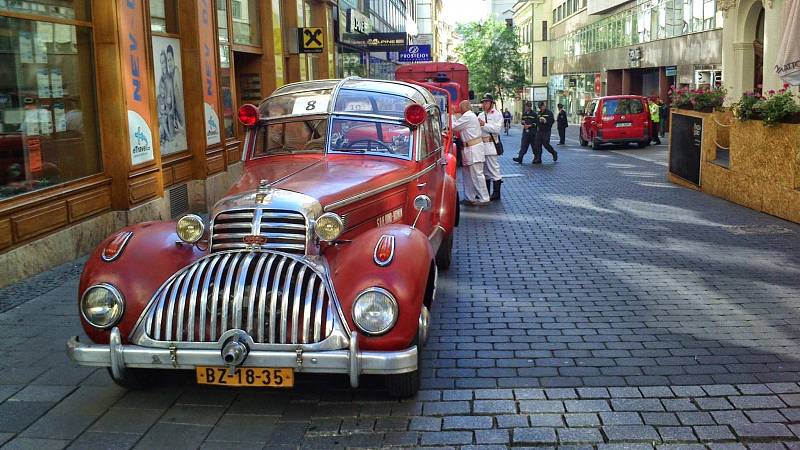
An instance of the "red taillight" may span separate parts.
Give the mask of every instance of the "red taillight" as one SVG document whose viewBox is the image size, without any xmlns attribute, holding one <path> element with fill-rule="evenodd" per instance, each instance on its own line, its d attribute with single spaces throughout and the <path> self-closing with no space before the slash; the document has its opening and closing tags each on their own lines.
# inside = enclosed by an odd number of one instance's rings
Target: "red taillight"
<svg viewBox="0 0 800 450">
<path fill-rule="evenodd" d="M 377 265 L 382 267 L 390 264 L 394 255 L 395 241 L 395 237 L 391 235 L 382 235 L 377 242 L 374 253 L 374 261 Z"/>
<path fill-rule="evenodd" d="M 104 249 L 101 255 L 102 261 L 111 262 L 120 256 L 133 234 L 131 231 L 126 231 L 118 234 L 112 239 Z"/>
<path fill-rule="evenodd" d="M 405 109 L 404 116 L 406 122 L 413 126 L 417 126 L 423 123 L 426 118 L 427 114 L 425 109 L 422 105 L 418 104 L 411 104 Z"/>
<path fill-rule="evenodd" d="M 259 113 L 258 109 L 255 105 L 251 104 L 244 104 L 239 108 L 238 113 L 238 118 L 241 123 L 245 126 L 252 126 L 256 124 L 259 117 Z"/>
</svg>

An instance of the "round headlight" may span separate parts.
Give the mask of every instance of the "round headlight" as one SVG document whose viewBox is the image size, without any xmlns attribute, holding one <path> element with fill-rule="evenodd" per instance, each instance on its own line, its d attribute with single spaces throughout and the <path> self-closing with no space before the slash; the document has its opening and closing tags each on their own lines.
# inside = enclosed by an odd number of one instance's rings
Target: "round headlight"
<svg viewBox="0 0 800 450">
<path fill-rule="evenodd" d="M 202 218 L 193 214 L 189 214 L 182 217 L 178 220 L 176 229 L 178 237 L 183 241 L 189 243 L 195 243 L 201 239 L 204 233 L 205 227 Z"/>
<path fill-rule="evenodd" d="M 316 220 L 315 227 L 315 232 L 318 238 L 323 241 L 333 241 L 339 237 L 344 232 L 344 224 L 342 218 L 338 215 L 334 213 L 324 213 Z"/>
<path fill-rule="evenodd" d="M 387 290 L 375 287 L 366 290 L 357 297 L 353 307 L 353 319 L 358 328 L 366 334 L 377 335 L 385 333 L 391 329 L 396 323 L 398 312 L 398 306 L 394 297 Z"/>
<path fill-rule="evenodd" d="M 109 284 L 104 283 L 95 285 L 86 290 L 81 299 L 80 306 L 81 314 L 88 323 L 97 328 L 108 328 L 116 324 L 122 317 L 124 310 L 124 302 L 122 296 L 116 288 Z"/>
</svg>

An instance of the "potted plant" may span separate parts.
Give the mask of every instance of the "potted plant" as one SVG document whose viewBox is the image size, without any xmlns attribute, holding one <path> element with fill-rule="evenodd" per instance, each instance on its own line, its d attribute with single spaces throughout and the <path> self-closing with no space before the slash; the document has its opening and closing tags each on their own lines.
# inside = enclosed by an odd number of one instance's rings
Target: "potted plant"
<svg viewBox="0 0 800 450">
<path fill-rule="evenodd" d="M 711 112 L 716 108 L 720 108 L 723 104 L 727 91 L 722 87 L 714 89 L 707 88 L 693 89 L 680 89 L 676 90 L 672 85 L 669 92 L 671 100 L 673 106 L 680 109 L 691 109 L 702 112 Z"/>
<path fill-rule="evenodd" d="M 770 90 L 767 97 L 762 100 L 756 107 L 763 121 L 765 126 L 771 126 L 780 123 L 800 123 L 800 106 L 797 102 L 793 93 L 789 89 L 789 84 L 784 84 L 783 88 L 778 91 Z"/>
<path fill-rule="evenodd" d="M 757 93 L 750 91 L 746 91 L 738 101 L 732 105 L 732 111 L 735 118 L 742 121 L 749 120 L 760 120 L 761 118 L 758 106 L 763 102 L 763 97 Z"/>
</svg>

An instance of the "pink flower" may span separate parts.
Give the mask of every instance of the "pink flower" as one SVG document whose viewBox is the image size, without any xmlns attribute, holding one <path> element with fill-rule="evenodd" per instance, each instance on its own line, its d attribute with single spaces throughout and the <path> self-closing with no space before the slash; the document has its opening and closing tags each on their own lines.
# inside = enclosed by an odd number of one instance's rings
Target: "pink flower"
<svg viewBox="0 0 800 450">
<path fill-rule="evenodd" d="M 776 91 L 772 89 L 767 92 L 771 95 L 773 95 L 777 92 Z"/>
<path fill-rule="evenodd" d="M 790 86 L 790 84 L 788 83 L 784 83 L 783 85 L 783 89 L 785 90 L 789 88 Z"/>
</svg>

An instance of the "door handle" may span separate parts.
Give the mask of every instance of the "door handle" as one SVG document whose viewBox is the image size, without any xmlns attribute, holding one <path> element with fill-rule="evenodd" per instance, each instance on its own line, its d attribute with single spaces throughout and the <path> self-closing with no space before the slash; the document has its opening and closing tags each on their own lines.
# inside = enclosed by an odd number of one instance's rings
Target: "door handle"
<svg viewBox="0 0 800 450">
<path fill-rule="evenodd" d="M 422 182 L 424 183 L 419 183 L 415 186 L 420 189 L 424 188 L 427 184 L 426 182 Z"/>
</svg>

